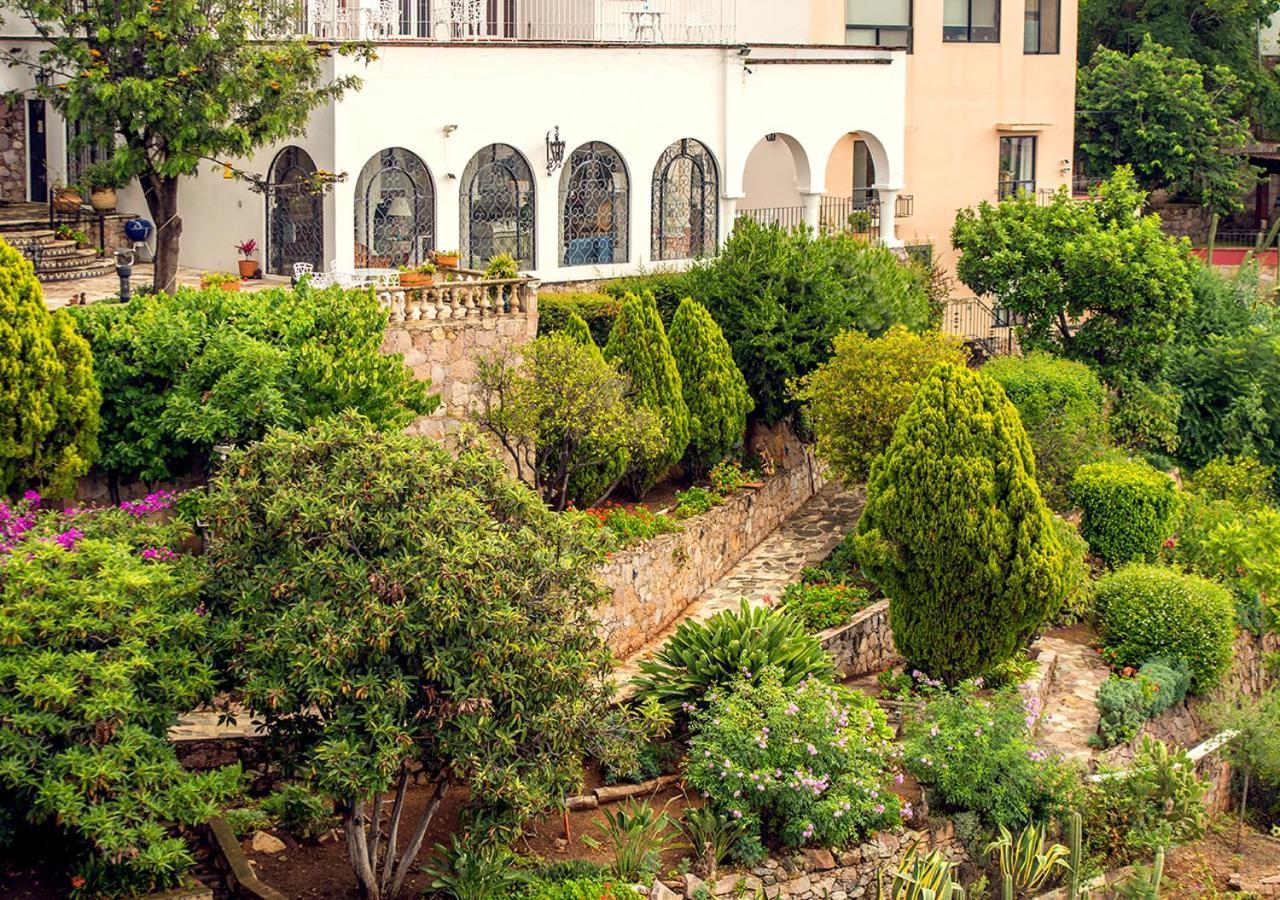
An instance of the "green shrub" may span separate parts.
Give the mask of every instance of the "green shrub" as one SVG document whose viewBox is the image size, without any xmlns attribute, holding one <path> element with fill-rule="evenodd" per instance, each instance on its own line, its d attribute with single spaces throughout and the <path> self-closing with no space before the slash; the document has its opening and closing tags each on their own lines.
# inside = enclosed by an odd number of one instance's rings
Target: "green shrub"
<svg viewBox="0 0 1280 900">
<path fill-rule="evenodd" d="M 899 423 L 890 446 L 872 468 L 865 510 L 857 526 L 856 549 L 866 575 L 888 595 L 895 644 L 908 661 L 951 684 L 983 672 L 1022 649 L 1040 624 L 1056 615 L 1066 590 L 1067 556 L 1036 484 L 1033 454 L 1016 412 L 998 384 L 980 373 L 948 364 L 937 369 L 922 386 Z"/>
<path fill-rule="evenodd" d="M 1080 529 L 1092 552 L 1110 565 L 1155 558 L 1165 540 L 1173 534 L 1180 503 L 1176 485 L 1171 477 L 1142 462 L 1103 462 L 1080 467 L 1072 481 L 1071 492 L 1083 512 Z"/>
<path fill-rule="evenodd" d="M 1180 529 L 1169 555 L 1174 560 L 1209 578 L 1217 580 L 1231 588 L 1240 600 L 1250 603 L 1257 601 L 1265 603 L 1280 597 L 1280 510 L 1270 506 L 1243 513 L 1230 501 L 1203 502 L 1198 496 L 1193 496 L 1184 513 Z"/>
<path fill-rule="evenodd" d="M 315 840 L 333 828 L 336 823 L 331 800 L 319 795 L 304 784 L 290 784 L 279 788 L 262 800 L 261 807 L 262 811 L 292 835 L 302 840 Z"/>
<path fill-rule="evenodd" d="M 29 823 L 57 825 L 77 865 L 85 896 L 132 895 L 175 885 L 195 860 L 176 827 L 200 824 L 239 793 L 242 777 L 238 766 L 198 775 L 184 771 L 166 734 L 175 717 L 212 697 L 216 676 L 209 659 L 211 622 L 198 598 L 203 571 L 196 559 L 176 552 L 188 532 L 178 524 L 152 524 L 147 510 L 164 508 L 167 499 L 157 496 L 122 508 L 72 514 L 32 509 L 33 498 L 14 508 L 0 502 L 0 692 L 0 805 L 22 811 Z"/>
<path fill-rule="evenodd" d="M 374 431 L 364 422 L 346 415 L 298 434 L 274 430 L 258 443 L 234 453 L 212 484 L 204 512 L 214 536 L 208 551 L 213 618 L 230 626 L 220 638 L 247 705 L 275 735 L 293 739 L 292 758 L 318 791 L 339 801 L 348 835 L 368 829 L 373 795 L 404 796 L 412 772 L 425 772 L 439 798 L 453 788 L 465 792 L 464 813 L 495 829 L 546 811 L 581 782 L 581 761 L 602 727 L 611 690 L 599 679 L 609 662 L 592 613 L 602 596 L 594 574 L 603 554 L 597 533 L 585 516 L 557 514 L 509 475 L 488 449 L 463 444 L 457 455 L 418 437 Z M 393 896 L 416 862 L 409 852 L 398 861 L 379 859 L 371 878 L 394 866 Z"/>
<path fill-rule="evenodd" d="M 560 333 L 576 341 L 586 348 L 595 348 L 598 352 L 599 348 L 594 339 L 587 323 L 577 313 L 570 313 L 566 322 Z"/>
<path fill-rule="evenodd" d="M 30 263 L 8 244 L 0 239 L 0 498 L 16 487 L 35 487 L 63 497 L 73 494 L 76 479 L 85 474 L 98 456 L 99 412 L 101 401 L 89 348 L 65 310 L 50 314 Z"/>
<path fill-rule="evenodd" d="M 688 296 L 699 296 L 690 289 L 690 277 L 688 272 L 659 270 L 607 280 L 601 283 L 600 290 L 605 294 L 621 300 L 628 294 L 640 295 L 646 292 L 653 294 L 658 309 L 664 323 L 671 323 L 681 301 Z"/>
<path fill-rule="evenodd" d="M 624 886 L 612 875 L 603 875 L 595 877 L 582 877 L 556 881 L 550 881 L 538 878 L 527 884 L 515 889 L 512 900 L 604 900 L 617 896 Z"/>
<path fill-rule="evenodd" d="M 1162 381 L 1151 382 L 1129 378 L 1120 378 L 1113 383 L 1114 390 L 1108 424 L 1110 434 L 1118 445 L 1142 452 L 1171 453 L 1179 449 L 1180 442 L 1178 425 L 1184 397 L 1177 387 Z"/>
<path fill-rule="evenodd" d="M 679 531 L 681 527 L 670 517 L 653 513 L 643 506 L 607 503 L 601 506 L 589 508 L 585 512 L 596 520 L 601 528 L 610 536 L 609 549 L 615 550 L 654 538 L 659 535 Z"/>
<path fill-rule="evenodd" d="M 978 695 L 975 683 L 965 681 L 955 693 L 943 694 L 926 705 L 922 715 L 904 726 L 903 758 L 906 769 L 934 792 L 946 810 L 975 812 L 989 827 L 1001 826 L 1015 830 L 1029 823 L 1049 820 L 1071 807 L 1079 782 L 1070 768 L 1033 744 L 1030 730 L 1040 711 L 1036 698 L 1023 699 L 1016 691 L 1002 691 L 990 696 Z"/>
<path fill-rule="evenodd" d="M 840 583 L 813 583 L 797 582 L 786 585 L 781 600 L 780 610 L 799 619 L 808 631 L 816 633 L 848 623 L 853 616 L 873 602 L 865 589 Z"/>
<path fill-rule="evenodd" d="M 1273 489 L 1275 484 L 1276 470 L 1251 457 L 1220 457 L 1212 460 L 1196 472 L 1188 488 L 1203 499 L 1209 501 L 1228 501 L 1243 512 L 1252 512 L 1275 504 L 1276 498 Z"/>
<path fill-rule="evenodd" d="M 711 692 L 706 709 L 695 714 L 685 777 L 690 788 L 707 794 L 709 806 L 745 823 L 764 838 L 776 839 L 789 848 L 807 845 L 839 847 L 894 825 L 912 814 L 891 791 L 892 733 L 878 705 L 863 694 L 811 679 L 785 686 L 782 672 L 768 666 L 753 679 L 735 682 Z"/>
<path fill-rule="evenodd" d="M 632 401 L 655 414 L 660 421 L 664 441 L 660 449 L 632 453 L 627 476 L 637 497 L 641 497 L 657 484 L 684 455 L 690 440 L 690 415 L 683 396 L 682 381 L 652 294 L 632 295 L 626 297 L 604 349 L 604 357 L 631 381 Z"/>
<path fill-rule="evenodd" d="M 1100 716 L 1097 745 L 1105 748 L 1133 741 L 1145 721 L 1159 715 L 1184 699 L 1190 684 L 1190 671 L 1182 659 L 1161 657 L 1145 663 L 1131 679 L 1112 675 L 1100 686 L 1096 701 Z"/>
<path fill-rule="evenodd" d="M 968 355 L 958 338 L 937 332 L 915 333 L 896 325 L 878 339 L 854 330 L 836 336 L 832 357 L 797 382 L 793 396 L 803 403 L 817 441 L 817 452 L 847 484 L 864 482 L 874 461 L 890 443 L 896 425 L 928 375 L 941 363 L 964 364 Z"/>
<path fill-rule="evenodd" d="M 832 660 L 815 638 L 805 633 L 801 624 L 790 616 L 764 608 L 751 608 L 744 599 L 739 609 L 721 611 L 704 622 L 685 620 L 654 656 L 640 663 L 641 675 L 634 680 L 640 694 L 654 697 L 669 709 L 675 710 L 703 704 L 708 690 L 744 677 L 758 683 L 766 666 L 776 668 L 780 673 L 783 686 L 793 686 L 808 678 L 830 679 L 834 671 Z"/>
<path fill-rule="evenodd" d="M 1073 524 L 1055 515 L 1053 519 L 1053 525 L 1067 556 L 1065 575 L 1066 588 L 1063 602 L 1054 620 L 1054 624 L 1067 626 L 1092 619 L 1094 611 L 1094 599 L 1092 573 L 1086 559 L 1089 547 Z"/>
<path fill-rule="evenodd" d="M 1235 608 L 1230 592 L 1221 586 L 1198 576 L 1184 574 L 1158 566 L 1130 565 L 1099 580 L 1095 591 L 1105 658 L 1115 667 L 1137 667 L 1156 656 L 1179 657 L 1187 662 L 1191 675 L 1190 689 L 1199 695 L 1215 686 L 1230 666 L 1235 634 Z"/>
<path fill-rule="evenodd" d="M 756 472 L 745 470 L 738 462 L 731 460 L 724 460 L 712 467 L 708 474 L 711 490 L 724 497 L 728 497 L 735 493 L 757 477 Z"/>
<path fill-rule="evenodd" d="M 305 287 L 248 292 L 179 289 L 175 295 L 153 294 L 135 298 L 128 304 L 95 304 L 74 309 L 77 320 L 93 349 L 95 370 L 102 389 L 102 469 L 113 475 L 150 480 L 171 478 L 189 470 L 191 459 L 207 460 L 214 444 L 254 442 L 272 427 L 298 429 L 348 410 L 358 412 L 380 429 L 396 431 L 438 406 L 438 398 L 427 394 L 427 382 L 417 381 L 400 356 L 381 353 L 388 316 L 371 291 L 315 290 Z"/>
<path fill-rule="evenodd" d="M 1105 390 L 1098 376 L 1085 364 L 1038 351 L 1022 356 L 1000 356 L 984 365 L 982 371 L 1000 384 L 1016 408 L 1035 452 L 1037 480 L 1046 499 L 1056 509 L 1068 507 L 1067 487 L 1076 469 L 1085 464 L 1097 461 L 1107 450 L 1107 436 L 1104 422 Z"/>
<path fill-rule="evenodd" d="M 724 502 L 724 497 L 713 491 L 697 486 L 693 486 L 684 491 L 680 491 L 675 494 L 676 504 L 672 513 L 673 517 L 678 520 L 689 518 L 703 514 Z"/>
<path fill-rule="evenodd" d="M 828 357 L 835 336 L 853 328 L 876 337 L 897 323 L 919 331 L 927 326 L 931 313 L 925 291 L 910 266 L 901 262 L 892 251 L 843 234 L 816 236 L 804 228 L 790 232 L 742 218 L 718 256 L 691 269 L 683 296 L 697 297 L 719 323 L 747 382 L 749 392 L 756 402 L 756 416 L 771 424 L 794 412 L 798 406 L 788 395 L 788 383 L 809 373 Z"/>
<path fill-rule="evenodd" d="M 744 442 L 746 417 L 753 407 L 743 376 L 735 364 L 730 348 L 719 326 L 703 306 L 686 297 L 677 310 L 670 326 L 670 345 L 681 379 L 683 394 L 690 418 L 690 440 L 685 460 L 692 475 L 702 476 Z"/>
<path fill-rule="evenodd" d="M 573 315 L 580 317 L 588 326 L 592 337 L 597 345 L 603 346 L 607 340 L 621 306 L 621 299 L 607 294 L 586 292 L 552 293 L 541 292 L 538 297 L 538 332 L 539 336 L 564 331 Z"/>
</svg>

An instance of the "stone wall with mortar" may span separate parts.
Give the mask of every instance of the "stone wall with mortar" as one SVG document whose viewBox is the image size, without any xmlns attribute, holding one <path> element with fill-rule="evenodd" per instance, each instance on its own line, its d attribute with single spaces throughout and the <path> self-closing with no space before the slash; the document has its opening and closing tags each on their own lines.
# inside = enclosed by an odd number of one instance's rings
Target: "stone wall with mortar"
<svg viewBox="0 0 1280 900">
<path fill-rule="evenodd" d="M 706 513 L 685 521 L 680 532 L 664 535 L 613 555 L 600 570 L 601 578 L 611 595 L 597 613 L 606 640 L 613 653 L 622 659 L 644 646 L 679 616 L 691 601 L 708 589 L 827 482 L 823 467 L 807 454 L 791 454 L 788 468 L 783 468 L 758 488 L 742 490 Z"/>
<path fill-rule="evenodd" d="M 822 632 L 818 637 L 824 647 L 833 657 L 840 675 L 846 678 L 853 678 L 880 672 L 903 661 L 895 646 L 890 624 L 889 601 L 884 599 L 857 613 L 849 623 Z"/>
<path fill-rule="evenodd" d="M 26 116 L 23 101 L 12 103 L 0 103 L 0 201 L 25 201 L 27 197 L 26 168 Z"/>
<path fill-rule="evenodd" d="M 446 438 L 455 432 L 470 410 L 476 394 L 476 357 L 504 346 L 516 348 L 531 342 L 537 333 L 537 307 L 535 301 L 527 313 L 457 319 L 409 321 L 389 324 L 382 348 L 384 353 L 400 353 L 417 378 L 432 381 L 432 391 L 440 396 L 441 402 L 434 414 L 420 418 L 411 428 L 412 433 L 437 438 Z"/>
</svg>

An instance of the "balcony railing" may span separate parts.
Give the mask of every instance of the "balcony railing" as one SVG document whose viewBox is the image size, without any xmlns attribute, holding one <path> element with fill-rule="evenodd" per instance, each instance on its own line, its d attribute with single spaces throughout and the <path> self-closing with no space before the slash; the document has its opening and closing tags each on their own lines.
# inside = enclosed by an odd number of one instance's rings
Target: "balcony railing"
<svg viewBox="0 0 1280 900">
<path fill-rule="evenodd" d="M 489 279 L 483 273 L 467 270 L 456 270 L 459 280 L 418 287 L 394 287 L 378 289 L 377 296 L 382 305 L 389 310 L 392 323 L 440 321 L 528 315 L 536 304 L 538 282 L 526 276 L 509 279 Z"/>
<path fill-rule="evenodd" d="M 728 44 L 734 41 L 736 0 L 307 0 L 300 17 L 292 16 L 272 29 L 332 40 L 370 40 L 377 41 L 430 40 L 453 43 L 520 42 L 557 42 L 655 44 Z"/>
<path fill-rule="evenodd" d="M 880 226 L 880 204 L 872 190 L 860 189 L 851 197 L 823 197 L 819 209 L 819 230 L 824 233 L 845 232 L 857 234 L 877 234 Z M 789 230 L 805 223 L 805 208 L 801 206 L 742 209 L 737 215 L 765 224 L 777 224 Z M 895 216 L 899 219 L 910 217 L 913 213 L 914 201 L 912 195 L 899 195 L 895 201 Z"/>
</svg>

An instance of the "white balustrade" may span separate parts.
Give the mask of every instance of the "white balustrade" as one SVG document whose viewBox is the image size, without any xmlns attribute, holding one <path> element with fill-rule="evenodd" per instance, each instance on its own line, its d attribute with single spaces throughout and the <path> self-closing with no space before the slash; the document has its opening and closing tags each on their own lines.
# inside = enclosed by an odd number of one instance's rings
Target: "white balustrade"
<svg viewBox="0 0 1280 900">
<path fill-rule="evenodd" d="M 381 304 L 389 310 L 391 323 L 436 322 L 524 315 L 532 308 L 532 299 L 536 294 L 536 282 L 529 278 L 501 279 L 486 279 L 481 272 L 458 271 L 457 280 L 416 287 L 392 286 L 377 289 L 377 296 Z"/>
</svg>

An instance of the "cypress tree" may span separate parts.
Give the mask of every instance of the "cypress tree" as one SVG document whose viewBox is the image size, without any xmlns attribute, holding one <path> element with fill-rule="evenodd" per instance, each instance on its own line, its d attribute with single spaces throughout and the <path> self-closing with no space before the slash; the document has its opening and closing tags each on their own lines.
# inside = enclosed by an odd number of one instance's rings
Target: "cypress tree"
<svg viewBox="0 0 1280 900">
<path fill-rule="evenodd" d="M 992 378 L 948 363 L 935 369 L 901 418 L 889 447 L 873 466 L 855 544 L 865 571 L 890 597 L 891 624 L 896 645 L 912 664 L 950 683 L 980 674 L 1014 655 L 1059 607 L 1065 593 L 1067 557 L 1036 483 L 1033 451 L 1014 406 Z"/>
<path fill-rule="evenodd" d="M 734 361 L 731 349 L 721 329 L 704 306 L 690 298 L 685 298 L 681 302 L 672 320 L 670 332 L 671 351 L 681 377 L 683 397 L 689 412 L 690 438 L 684 461 L 695 474 L 704 474 L 744 440 L 746 417 L 753 407 L 744 377 Z"/>
<path fill-rule="evenodd" d="M 689 413 L 684 399 L 681 380 L 653 294 L 646 290 L 641 296 L 627 293 L 604 350 L 605 358 L 631 379 L 635 402 L 655 412 L 661 420 L 667 441 L 663 450 L 631 460 L 628 478 L 636 496 L 643 496 L 682 458 L 689 443 Z"/>
<path fill-rule="evenodd" d="M 575 340 L 584 346 L 599 353 L 599 349 L 592 336 L 589 326 L 583 318 L 576 313 L 570 312 L 564 326 L 560 329 L 560 333 Z"/>
<path fill-rule="evenodd" d="M 33 486 L 63 496 L 73 492 L 76 478 L 86 473 L 98 454 L 97 438 L 101 397 L 93 376 L 91 349 L 65 311 L 50 314 L 44 303 L 42 291 L 30 264 L 11 246 L 0 239 L 0 495 L 18 486 Z"/>
<path fill-rule="evenodd" d="M 606 498 L 611 489 L 623 477 L 630 455 L 624 450 L 620 450 L 606 463 L 584 467 L 570 475 L 568 491 L 570 502 L 580 508 L 586 508 Z M 571 312 L 559 333 L 578 342 L 596 357 L 603 359 L 603 354 L 594 340 L 589 326 L 581 316 Z"/>
</svg>

